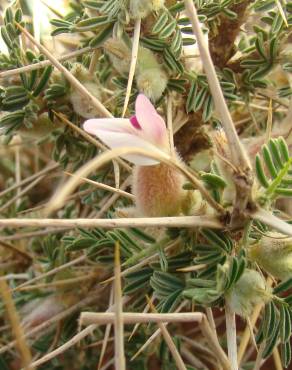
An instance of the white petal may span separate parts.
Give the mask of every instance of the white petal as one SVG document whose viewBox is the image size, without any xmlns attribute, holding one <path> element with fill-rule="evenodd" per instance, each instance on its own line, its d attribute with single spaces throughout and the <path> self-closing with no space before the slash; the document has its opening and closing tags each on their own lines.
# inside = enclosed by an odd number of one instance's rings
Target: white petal
<svg viewBox="0 0 292 370">
<path fill-rule="evenodd" d="M 85 122 L 84 129 L 88 132 L 95 135 L 108 146 L 111 148 L 136 147 L 151 151 L 151 152 L 156 149 L 152 144 L 142 138 L 136 136 L 135 133 L 136 129 L 132 127 L 130 122 L 129 131 L 134 131 L 134 134 L 132 133 L 125 132 L 123 122 L 118 122 L 118 120 L 114 121 L 114 125 L 110 122 L 99 122 L 102 121 L 113 121 L 113 119 L 94 119 Z M 159 161 L 141 155 L 129 154 L 121 157 L 135 164 L 140 165 L 151 165 L 158 164 Z M 117 131 L 107 129 L 108 126 L 113 126 L 111 127 Z M 128 120 L 123 120 L 129 122 Z"/>
<path fill-rule="evenodd" d="M 135 134 L 135 129 L 132 125 L 128 119 L 116 118 L 110 118 L 106 119 L 91 119 L 84 122 L 83 126 L 84 130 L 90 133 L 99 137 L 99 133 L 105 131 L 110 132 L 131 133 Z"/>
</svg>

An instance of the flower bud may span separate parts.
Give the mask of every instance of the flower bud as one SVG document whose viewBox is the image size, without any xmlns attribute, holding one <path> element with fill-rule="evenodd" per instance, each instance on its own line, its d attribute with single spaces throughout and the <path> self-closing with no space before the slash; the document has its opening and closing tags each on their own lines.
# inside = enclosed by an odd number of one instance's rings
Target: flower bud
<svg viewBox="0 0 292 370">
<path fill-rule="evenodd" d="M 49 134 L 60 126 L 50 120 L 47 113 L 43 113 L 35 119 L 30 122 L 29 122 L 31 127 L 26 127 L 24 124 L 19 130 L 19 132 L 22 137 L 38 139 L 40 139 Z"/>
<path fill-rule="evenodd" d="M 153 68 L 146 70 L 142 71 L 137 75 L 136 80 L 137 86 L 139 91 L 146 95 L 151 101 L 156 102 L 162 95 L 167 85 L 167 78 L 165 73 L 162 69 L 158 68 Z"/>
<path fill-rule="evenodd" d="M 143 93 L 150 99 L 154 102 L 158 100 L 162 95 L 166 87 L 168 82 L 168 78 L 166 73 L 162 67 L 157 60 L 154 54 L 150 50 L 140 46 L 138 54 L 138 59 L 136 76 L 136 80 L 137 86 L 139 91 Z"/>
<path fill-rule="evenodd" d="M 85 118 L 90 118 L 95 117 L 100 115 L 99 111 L 94 107 L 88 103 L 88 99 L 78 90 L 72 85 L 69 97 L 70 101 L 73 106 L 74 111 L 79 115 Z M 81 64 L 75 63 L 71 70 L 71 72 L 83 85 L 91 94 L 99 100 L 101 100 L 101 93 L 98 82 L 94 75 L 89 74 L 88 70 Z"/>
<path fill-rule="evenodd" d="M 263 236 L 259 242 L 249 248 L 248 253 L 249 257 L 254 261 L 267 272 L 271 274 L 274 277 L 283 280 L 285 280 L 292 277 L 292 238 L 287 238 L 282 234 L 273 232 L 269 232 L 267 236 Z"/>
<path fill-rule="evenodd" d="M 185 178 L 178 170 L 167 164 L 160 162 L 160 158 L 153 158 L 149 157 L 147 152 L 152 153 L 158 151 L 172 157 L 176 163 L 180 160 L 177 154 L 173 153 L 170 146 L 166 124 L 147 97 L 143 94 L 139 94 L 135 103 L 135 115 L 128 119 L 113 118 L 95 119 L 88 120 L 84 124 L 85 131 L 95 135 L 106 144 L 110 147 L 115 148 L 126 146 L 131 147 L 141 148 L 146 151 L 146 155 L 134 154 L 127 154 L 123 157 L 136 165 L 133 171 L 133 194 L 136 199 L 136 212 L 137 216 L 170 216 L 177 215 L 183 211 L 185 199 L 188 193 L 182 188 L 185 182 Z"/>
<path fill-rule="evenodd" d="M 135 74 L 135 78 L 138 90 L 154 102 L 158 100 L 162 95 L 168 83 L 168 78 L 166 73 L 163 68 L 159 63 L 154 53 L 148 49 L 140 46 L 138 52 L 138 57 Z M 111 39 L 105 43 L 105 47 L 109 55 L 115 69 L 122 75 L 128 75 L 131 61 L 131 52 L 127 46 L 121 40 Z"/>
<path fill-rule="evenodd" d="M 228 302 L 232 310 L 237 314 L 243 317 L 247 317 L 253 312 L 255 305 L 262 303 L 266 303 L 270 300 L 272 296 L 271 292 L 271 288 L 267 285 L 265 280 L 262 275 L 258 272 L 250 269 L 246 269 L 243 274 L 240 278 L 230 290 L 226 293 L 225 298 Z"/>
<path fill-rule="evenodd" d="M 130 0 L 130 2 L 129 7 L 131 16 L 135 19 L 140 18 L 144 18 L 148 15 L 153 11 L 157 11 L 161 9 L 164 5 L 165 0 Z"/>
</svg>

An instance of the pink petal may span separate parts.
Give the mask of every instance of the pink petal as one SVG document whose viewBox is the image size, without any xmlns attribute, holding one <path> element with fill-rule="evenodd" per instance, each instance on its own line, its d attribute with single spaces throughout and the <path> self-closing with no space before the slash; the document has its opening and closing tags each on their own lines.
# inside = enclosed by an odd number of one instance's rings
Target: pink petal
<svg viewBox="0 0 292 370">
<path fill-rule="evenodd" d="M 138 121 L 136 116 L 133 116 L 129 118 L 130 122 L 134 128 L 141 130 L 141 127 Z"/>
<path fill-rule="evenodd" d="M 151 152 L 157 150 L 152 144 L 140 137 L 136 136 L 137 131 L 127 119 L 92 119 L 85 122 L 83 128 L 88 132 L 96 136 L 108 146 L 111 148 L 136 147 L 151 151 Z M 140 165 L 154 165 L 159 163 L 159 161 L 140 155 L 131 154 L 122 156 L 125 159 L 135 164 Z"/>
<path fill-rule="evenodd" d="M 148 98 L 144 94 L 139 94 L 136 100 L 135 108 L 136 114 L 137 119 L 145 135 L 152 143 L 161 147 L 168 148 L 168 143 L 167 132 L 165 123 L 161 116 L 159 115 L 154 107 Z"/>
</svg>

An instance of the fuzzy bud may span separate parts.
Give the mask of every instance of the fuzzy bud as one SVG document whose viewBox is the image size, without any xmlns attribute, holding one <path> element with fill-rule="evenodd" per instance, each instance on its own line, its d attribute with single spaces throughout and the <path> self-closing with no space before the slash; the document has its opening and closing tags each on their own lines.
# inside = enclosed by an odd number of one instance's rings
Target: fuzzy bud
<svg viewBox="0 0 292 370">
<path fill-rule="evenodd" d="M 225 298 L 228 302 L 232 310 L 237 314 L 243 317 L 249 316 L 253 311 L 255 305 L 268 302 L 272 298 L 271 292 L 271 288 L 267 285 L 265 280 L 260 273 L 254 270 L 246 269 L 243 274 L 233 287 L 231 288 L 225 296 Z"/>
<path fill-rule="evenodd" d="M 24 124 L 19 130 L 19 132 L 22 137 L 29 138 L 40 139 L 47 135 L 48 135 L 53 131 L 55 130 L 60 126 L 50 120 L 47 113 L 42 113 L 38 118 L 31 121 L 30 124 L 31 127 L 26 127 Z"/>
<path fill-rule="evenodd" d="M 279 233 L 271 232 L 267 236 L 263 236 L 259 242 L 249 248 L 249 257 L 254 261 L 267 272 L 276 278 L 283 280 L 285 280 L 292 277 L 292 238 L 286 238 L 285 235 Z"/>
<path fill-rule="evenodd" d="M 136 80 L 137 86 L 140 92 L 144 93 L 151 101 L 156 102 L 162 95 L 167 85 L 167 80 L 165 72 L 159 68 L 150 69 L 142 71 L 137 75 Z"/>
<path fill-rule="evenodd" d="M 88 103 L 88 99 L 83 95 L 74 87 L 72 87 L 69 98 L 75 112 L 82 117 L 87 118 L 98 117 L 100 114 L 98 110 L 90 104 Z M 101 92 L 99 87 L 98 82 L 94 76 L 90 74 L 86 68 L 82 65 L 78 63 L 75 63 L 71 70 L 71 72 L 83 85 L 91 94 L 99 100 L 101 100 Z"/>
<path fill-rule="evenodd" d="M 157 60 L 154 54 L 150 50 L 143 47 L 139 47 L 136 80 L 137 86 L 140 92 L 144 93 L 146 96 L 154 102 L 158 100 L 162 95 L 166 87 L 168 82 L 168 78 L 166 73 L 162 67 Z"/>
<path fill-rule="evenodd" d="M 129 7 L 132 18 L 136 19 L 140 18 L 144 18 L 154 11 L 159 11 L 164 5 L 165 0 L 130 0 L 130 2 Z"/>
<path fill-rule="evenodd" d="M 165 71 L 158 61 L 154 53 L 148 49 L 140 46 L 138 52 L 138 57 L 135 75 L 136 83 L 139 91 L 145 95 L 155 103 L 162 95 L 168 83 L 168 78 Z M 122 75 L 128 75 L 131 61 L 131 51 L 121 40 L 111 39 L 105 43 L 105 47 L 109 55 L 115 69 Z"/>
<path fill-rule="evenodd" d="M 172 216 L 178 215 L 181 211 L 183 201 L 187 193 L 182 187 L 185 181 L 184 177 L 176 170 L 165 164 L 162 163 L 154 166 L 136 166 L 133 175 L 133 193 L 136 197 L 136 210 L 139 216 L 153 217 Z"/>
</svg>

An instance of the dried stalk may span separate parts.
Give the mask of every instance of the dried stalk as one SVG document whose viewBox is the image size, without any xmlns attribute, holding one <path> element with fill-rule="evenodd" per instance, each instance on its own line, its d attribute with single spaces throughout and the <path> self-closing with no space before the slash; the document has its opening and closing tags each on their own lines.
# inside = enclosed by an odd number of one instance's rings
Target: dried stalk
<svg viewBox="0 0 292 370">
<path fill-rule="evenodd" d="M 15 190 L 24 185 L 36 179 L 37 178 L 42 176 L 50 172 L 55 170 L 61 166 L 58 164 L 54 164 L 54 165 L 47 167 L 31 176 L 24 179 L 17 184 L 15 184 L 4 190 L 0 193 L 0 198 L 7 194 L 8 193 Z"/>
<path fill-rule="evenodd" d="M 259 370 L 261 367 L 263 359 L 262 358 L 263 353 L 266 345 L 266 341 L 263 341 L 260 346 L 259 349 L 254 366 L 254 369 L 252 370 Z"/>
<path fill-rule="evenodd" d="M 168 331 L 166 328 L 166 325 L 163 323 L 158 323 L 158 326 L 161 331 L 162 334 L 164 339 L 167 344 L 170 351 L 173 357 L 176 364 L 178 370 L 187 370 L 186 366 L 183 361 L 173 341 L 173 340 Z"/>
<path fill-rule="evenodd" d="M 182 313 L 169 313 L 165 314 L 151 313 L 147 314 L 143 313 L 129 313 L 123 312 L 123 322 L 126 324 L 134 323 L 165 322 L 185 322 L 194 321 L 199 323 L 202 332 L 208 341 L 210 345 L 216 354 L 224 369 L 226 370 L 230 370 L 230 364 L 228 359 L 226 355 L 219 344 L 218 339 L 214 334 L 209 324 L 207 319 L 204 314 L 196 312 Z M 92 323 L 101 324 L 114 323 L 115 317 L 114 313 L 101 313 L 83 312 L 80 318 L 80 322 L 85 325 L 91 325 Z"/>
<path fill-rule="evenodd" d="M 172 98 L 170 94 L 168 95 L 167 104 L 167 127 L 169 138 L 170 148 L 172 155 L 175 155 L 174 139 L 173 132 L 173 126 L 172 107 Z"/>
<path fill-rule="evenodd" d="M 55 350 L 49 353 L 37 360 L 32 363 L 33 367 L 37 367 L 47 362 L 56 357 L 70 348 L 81 341 L 84 338 L 89 335 L 93 333 L 93 332 L 97 327 L 97 325 L 91 325 L 86 328 L 74 336 L 68 341 L 63 345 L 59 347 Z"/>
<path fill-rule="evenodd" d="M 82 339 L 91 334 L 96 329 L 98 325 L 94 324 L 92 324 L 74 336 L 68 341 L 63 345 L 34 362 L 32 365 L 37 366 L 38 366 L 56 357 L 70 348 L 81 341 Z M 107 310 L 110 311 L 114 309 L 114 305 Z M 123 302 L 127 302 L 127 298 L 124 298 Z"/>
<path fill-rule="evenodd" d="M 96 272 L 94 273 L 88 274 L 74 278 L 70 278 L 61 280 L 57 280 L 49 283 L 42 283 L 34 285 L 28 285 L 21 287 L 17 287 L 17 291 L 31 291 L 36 289 L 40 289 L 45 290 L 43 289 L 54 287 L 54 288 L 58 287 L 62 287 L 66 285 L 70 285 L 89 280 L 98 278 L 100 274 L 100 272 Z"/>
<path fill-rule="evenodd" d="M 137 357 L 161 334 L 161 331 L 159 327 L 147 340 L 139 349 L 131 358 L 130 360 L 132 361 Z M 181 309 L 188 303 L 185 301 L 183 301 L 175 311 L 175 313 L 177 313 L 181 311 Z M 148 311 L 150 307 L 149 303 L 148 303 L 143 312 L 144 313 L 148 312 Z M 132 337 L 134 333 L 135 328 L 138 327 L 139 323 L 138 325 L 137 323 L 129 339 L 129 341 Z M 170 323 L 165 322 L 165 327 Z M 153 301 L 153 298 L 150 300 Z"/>
<path fill-rule="evenodd" d="M 22 32 L 41 52 L 46 55 L 46 56 L 51 62 L 67 79 L 88 101 L 104 116 L 108 117 L 112 117 L 112 115 L 97 98 L 90 93 L 62 64 L 43 46 L 35 40 L 35 38 L 24 28 L 20 24 L 16 23 L 17 26 Z"/>
<path fill-rule="evenodd" d="M 214 333 L 217 337 L 218 339 L 217 333 L 216 326 L 213 314 L 212 309 L 211 307 L 206 307 L 206 312 L 209 324 L 210 324 L 210 326 Z"/>
<path fill-rule="evenodd" d="M 32 279 L 24 283 L 19 285 L 11 291 L 16 291 L 20 289 L 38 281 L 42 279 L 56 274 L 63 270 L 86 260 L 87 258 L 87 256 L 81 256 L 67 263 L 57 267 Z"/>
<path fill-rule="evenodd" d="M 237 350 L 236 331 L 236 327 L 235 314 L 231 309 L 228 303 L 229 302 L 225 302 L 225 307 L 226 327 L 227 339 L 228 351 L 228 355 L 231 365 L 231 370 L 238 370 L 237 355 Z"/>
<path fill-rule="evenodd" d="M 222 348 L 219 342 L 217 337 L 214 333 L 205 315 L 204 315 L 201 323 L 200 326 L 201 331 L 209 342 L 210 347 L 212 348 L 221 364 L 224 370 L 231 370 L 231 365 L 229 360 Z"/>
<path fill-rule="evenodd" d="M 99 288 L 92 291 L 90 293 L 87 297 L 82 300 L 71 307 L 67 309 L 56 315 L 50 319 L 44 322 L 28 331 L 24 334 L 24 338 L 29 338 L 34 336 L 39 333 L 44 331 L 49 328 L 57 322 L 71 315 L 75 312 L 80 310 L 82 307 L 87 306 L 100 298 L 98 295 L 102 290 L 102 287 Z M 16 340 L 14 340 L 9 343 L 5 345 L 0 348 L 0 354 L 4 353 L 16 345 Z M 36 364 L 30 364 L 34 366 Z"/>
<path fill-rule="evenodd" d="M 183 346 L 181 349 L 181 354 L 182 352 L 183 357 L 185 357 L 190 364 L 196 368 L 204 370 L 206 370 L 208 369 L 205 364 L 203 364 L 197 357 L 196 358 L 192 352 Z"/>
<path fill-rule="evenodd" d="M 104 337 L 102 341 L 102 347 L 100 353 L 99 361 L 97 370 L 100 370 L 102 364 L 106 349 L 107 343 L 108 343 L 112 324 L 107 324 L 105 331 Z M 113 304 L 114 297 L 113 296 L 114 291 L 112 286 L 112 288 L 111 289 L 109 303 L 110 308 Z"/>
<path fill-rule="evenodd" d="M 97 62 L 98 62 L 98 59 L 100 54 L 98 50 L 95 50 L 92 55 L 89 67 L 89 69 L 88 69 L 90 74 L 93 75 L 94 75 L 95 70 Z"/>
<path fill-rule="evenodd" d="M 85 228 L 92 228 L 101 227 L 108 228 L 131 227 L 144 227 L 148 226 L 157 227 L 188 227 L 192 228 L 197 227 L 206 227 L 218 229 L 222 229 L 222 225 L 215 217 L 209 216 L 183 216 L 181 217 L 163 217 L 141 218 L 131 218 L 123 219 L 119 218 L 115 219 L 59 219 L 43 219 L 29 218 L 19 219 L 15 218 L 5 219 L 0 219 L 0 227 L 13 227 L 17 228 L 22 227 L 52 227 L 61 228 L 65 227 L 72 228 L 76 228 L 80 227 Z"/>
<path fill-rule="evenodd" d="M 35 180 L 22 190 L 17 192 L 17 194 L 13 197 L 8 200 L 4 205 L 0 207 L 0 212 L 4 211 L 7 208 L 15 202 L 15 201 L 20 200 L 21 197 L 28 192 L 34 187 L 41 181 L 43 180 L 45 176 L 41 176 L 35 179 Z M 20 181 L 16 183 L 18 184 L 18 190 L 20 190 L 20 186 L 19 186 Z"/>
<path fill-rule="evenodd" d="M 251 333 L 249 328 L 248 325 L 247 325 L 241 338 L 241 341 L 239 347 L 237 356 L 238 358 L 238 364 L 240 367 L 242 359 L 248 345 L 250 337 L 250 333 Z M 260 304 L 256 306 L 254 311 L 250 320 L 252 328 L 253 327 L 254 327 L 259 316 L 262 308 L 262 304 Z"/>
<path fill-rule="evenodd" d="M 37 63 L 6 71 L 0 72 L 0 79 L 2 78 L 9 77 L 15 75 L 19 75 L 22 73 L 31 72 L 31 71 L 44 68 L 52 64 L 53 63 L 49 60 L 44 60 L 46 61 L 41 61 Z M 84 54 L 93 50 L 91 47 L 86 47 L 64 55 L 57 58 L 59 62 L 65 61 L 76 57 Z"/>
<path fill-rule="evenodd" d="M 275 347 L 273 351 L 273 358 L 275 366 L 275 370 L 283 370 L 283 368 L 280 355 L 279 352 L 278 347 Z"/>
<path fill-rule="evenodd" d="M 23 368 L 33 370 L 34 368 L 32 364 L 31 365 L 32 358 L 30 350 L 25 340 L 24 332 L 23 332 L 18 314 L 16 309 L 9 289 L 5 280 L 0 280 L 0 290 L 10 323 L 13 333 L 16 339 L 16 343 L 21 356 Z"/>
<path fill-rule="evenodd" d="M 267 225 L 285 234 L 286 235 L 292 236 L 292 226 L 279 218 L 275 216 L 270 212 L 261 208 L 255 211 L 256 212 L 251 213 L 251 217 L 257 220 L 262 222 Z"/>
<path fill-rule="evenodd" d="M 195 34 L 203 65 L 205 69 L 209 84 L 216 108 L 219 114 L 227 137 L 231 152 L 233 164 L 237 167 L 240 167 L 244 170 L 251 168 L 248 157 L 240 141 L 234 126 L 231 116 L 224 98 L 214 66 L 200 26 L 200 24 L 195 6 L 191 0 L 184 0 L 186 11 L 191 21 L 194 34 Z"/>
<path fill-rule="evenodd" d="M 168 313 L 141 313 L 123 312 L 122 315 L 124 324 L 143 323 L 156 322 L 154 323 L 181 322 L 196 322 L 200 323 L 202 320 L 204 315 L 199 312 Z M 80 324 L 88 326 L 86 325 L 96 324 L 103 325 L 109 323 L 114 324 L 115 320 L 115 313 L 110 312 L 102 313 L 86 312 L 82 312 L 80 316 Z"/>
<path fill-rule="evenodd" d="M 236 198 L 234 203 L 234 207 L 231 219 L 231 225 L 236 227 L 241 226 L 245 222 L 246 216 L 244 212 L 251 197 L 251 189 L 253 180 L 250 162 L 247 154 L 239 139 L 233 122 L 221 89 L 214 65 L 212 61 L 208 47 L 204 39 L 203 33 L 201 29 L 196 9 L 192 0 L 184 0 L 186 11 L 191 21 L 192 27 L 197 40 L 201 58 L 207 77 L 217 112 L 218 111 L 227 139 L 230 150 L 231 156 L 230 160 L 237 170 L 233 175 L 233 180 L 236 187 Z"/>
<path fill-rule="evenodd" d="M 0 239 L 0 248 L 1 246 L 11 251 L 16 255 L 18 255 L 25 259 L 30 261 L 33 260 L 34 257 L 27 252 L 19 249 L 13 245 L 10 244 Z"/>
<path fill-rule="evenodd" d="M 85 178 L 81 178 L 81 180 L 87 183 L 91 184 L 100 189 L 106 190 L 112 192 L 113 192 L 119 195 L 127 198 L 133 200 L 135 199 L 135 196 L 130 193 L 124 191 L 118 188 L 115 188 L 106 184 L 94 181 L 90 179 Z M 68 172 L 64 171 L 64 173 L 70 176 L 75 176 L 75 175 Z"/>
<path fill-rule="evenodd" d="M 124 349 L 124 323 L 123 316 L 122 293 L 121 278 L 120 255 L 120 247 L 118 241 L 115 246 L 115 259 L 114 274 L 115 278 L 114 283 L 114 296 L 115 310 L 114 315 L 115 321 L 114 319 L 115 337 L 114 341 L 115 347 L 115 368 L 120 370 L 124 370 L 126 369 Z"/>
<path fill-rule="evenodd" d="M 140 34 L 141 26 L 141 18 L 137 18 L 135 22 L 133 39 L 132 46 L 131 60 L 129 72 L 128 81 L 126 90 L 126 94 L 124 103 L 122 117 L 124 117 L 127 110 L 128 105 L 130 97 L 135 71 L 138 57 L 139 43 Z"/>
</svg>

